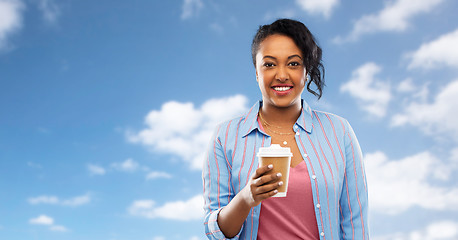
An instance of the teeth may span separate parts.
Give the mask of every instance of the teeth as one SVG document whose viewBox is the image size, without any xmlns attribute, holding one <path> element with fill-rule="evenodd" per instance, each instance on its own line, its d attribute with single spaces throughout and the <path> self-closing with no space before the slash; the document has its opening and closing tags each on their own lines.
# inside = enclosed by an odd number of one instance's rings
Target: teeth
<svg viewBox="0 0 458 240">
<path fill-rule="evenodd" d="M 286 91 L 292 88 L 290 87 L 274 87 L 274 90 L 279 91 Z"/>
</svg>

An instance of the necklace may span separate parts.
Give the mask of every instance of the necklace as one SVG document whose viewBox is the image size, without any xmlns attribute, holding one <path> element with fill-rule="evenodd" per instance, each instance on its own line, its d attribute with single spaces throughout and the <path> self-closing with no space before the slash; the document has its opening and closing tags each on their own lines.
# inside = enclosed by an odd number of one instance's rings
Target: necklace
<svg viewBox="0 0 458 240">
<path fill-rule="evenodd" d="M 281 138 L 283 138 L 287 137 L 288 138 L 284 139 L 282 143 L 286 146 L 290 140 L 295 140 L 295 136 L 289 137 L 286 136 L 294 135 L 295 134 L 294 130 L 293 132 L 280 132 L 273 129 L 272 128 L 282 129 L 282 127 L 275 126 L 271 124 L 268 123 L 262 116 L 260 112 L 259 111 L 258 115 L 262 123 L 263 126 L 264 124 L 265 129 L 272 133 L 276 135 L 280 135 Z"/>
<path fill-rule="evenodd" d="M 282 129 L 282 127 L 276 126 L 274 126 L 270 124 L 262 117 L 261 112 L 259 112 L 258 115 L 263 123 L 267 126 L 269 126 L 274 127 L 278 129 Z"/>
<path fill-rule="evenodd" d="M 270 129 L 270 131 L 279 135 L 291 135 L 296 133 L 293 132 L 289 132 L 287 133 L 276 131 L 272 129 L 271 128 L 272 127 L 279 129 L 283 129 L 283 127 L 276 126 L 269 124 L 262 116 L 260 111 L 258 114 L 258 115 L 261 120 L 264 126 L 265 124 L 266 128 L 270 128 L 269 131 Z"/>
</svg>

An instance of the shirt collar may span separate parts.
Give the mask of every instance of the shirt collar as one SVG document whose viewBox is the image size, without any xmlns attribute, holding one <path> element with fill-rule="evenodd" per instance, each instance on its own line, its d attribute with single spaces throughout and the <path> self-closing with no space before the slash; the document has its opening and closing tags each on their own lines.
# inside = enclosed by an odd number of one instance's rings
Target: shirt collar
<svg viewBox="0 0 458 240">
<path fill-rule="evenodd" d="M 241 131 L 244 137 L 256 129 L 261 132 L 257 119 L 260 107 L 262 105 L 262 101 L 258 101 L 252 106 L 244 117 L 241 122 Z M 310 107 L 307 102 L 302 99 L 301 101 L 302 105 L 301 113 L 295 124 L 297 125 L 309 133 L 311 133 L 312 129 L 312 117 L 313 119 L 312 111 Z"/>
<path fill-rule="evenodd" d="M 296 124 L 305 130 L 306 132 L 310 133 L 312 132 L 313 124 L 312 126 L 313 118 L 312 110 L 305 100 L 302 99 L 302 105 L 301 114 L 296 122 Z"/>
</svg>

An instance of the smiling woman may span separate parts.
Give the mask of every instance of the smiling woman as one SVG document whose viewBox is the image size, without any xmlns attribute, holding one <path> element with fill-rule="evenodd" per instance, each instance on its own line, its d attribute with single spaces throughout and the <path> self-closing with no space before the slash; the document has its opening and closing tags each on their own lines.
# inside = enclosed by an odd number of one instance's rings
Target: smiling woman
<svg viewBox="0 0 458 240">
<path fill-rule="evenodd" d="M 304 88 L 306 80 L 306 70 L 303 66 L 302 53 L 291 38 L 283 35 L 276 34 L 268 37 L 261 43 L 256 58 L 256 76 L 263 98 L 264 107 L 266 110 L 271 107 L 288 107 L 294 105 L 300 108 L 300 104 L 301 94 Z"/>
<path fill-rule="evenodd" d="M 256 103 L 244 116 L 225 122 L 218 126 L 207 155 L 203 170 L 203 181 L 206 217 L 204 222 L 207 238 L 212 239 L 345 239 L 369 239 L 367 219 L 367 189 L 361 150 L 353 130 L 346 120 L 333 114 L 312 110 L 301 97 L 306 85 L 308 91 L 320 98 L 322 93 L 324 68 L 321 63 L 321 51 L 314 38 L 305 25 L 297 21 L 286 19 L 280 19 L 271 24 L 260 27 L 253 41 L 252 48 L 253 63 L 256 69 L 256 77 L 262 96 L 262 101 Z M 259 166 L 256 154 L 260 148 L 272 145 L 277 144 L 290 149 L 293 155 L 291 159 L 289 180 L 283 179 L 281 174 L 273 171 L 273 165 Z M 289 181 L 288 193 L 286 197 L 271 198 L 277 194 L 284 181 Z M 316 92 L 310 88 L 312 82 L 316 87 Z"/>
</svg>

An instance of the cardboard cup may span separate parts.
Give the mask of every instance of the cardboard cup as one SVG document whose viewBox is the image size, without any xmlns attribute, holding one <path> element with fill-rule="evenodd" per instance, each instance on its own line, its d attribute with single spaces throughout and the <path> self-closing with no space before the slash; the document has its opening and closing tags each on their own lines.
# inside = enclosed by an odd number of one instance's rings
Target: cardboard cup
<svg viewBox="0 0 458 240">
<path fill-rule="evenodd" d="M 287 193 L 289 174 L 290 167 L 292 154 L 289 147 L 282 147 L 278 144 L 273 144 L 269 147 L 261 147 L 257 155 L 259 159 L 259 166 L 265 166 L 271 164 L 273 165 L 272 173 L 276 173 L 280 172 L 283 176 L 279 179 L 283 181 L 283 185 L 278 188 L 277 187 L 278 193 L 272 197 L 286 197 Z"/>
</svg>

